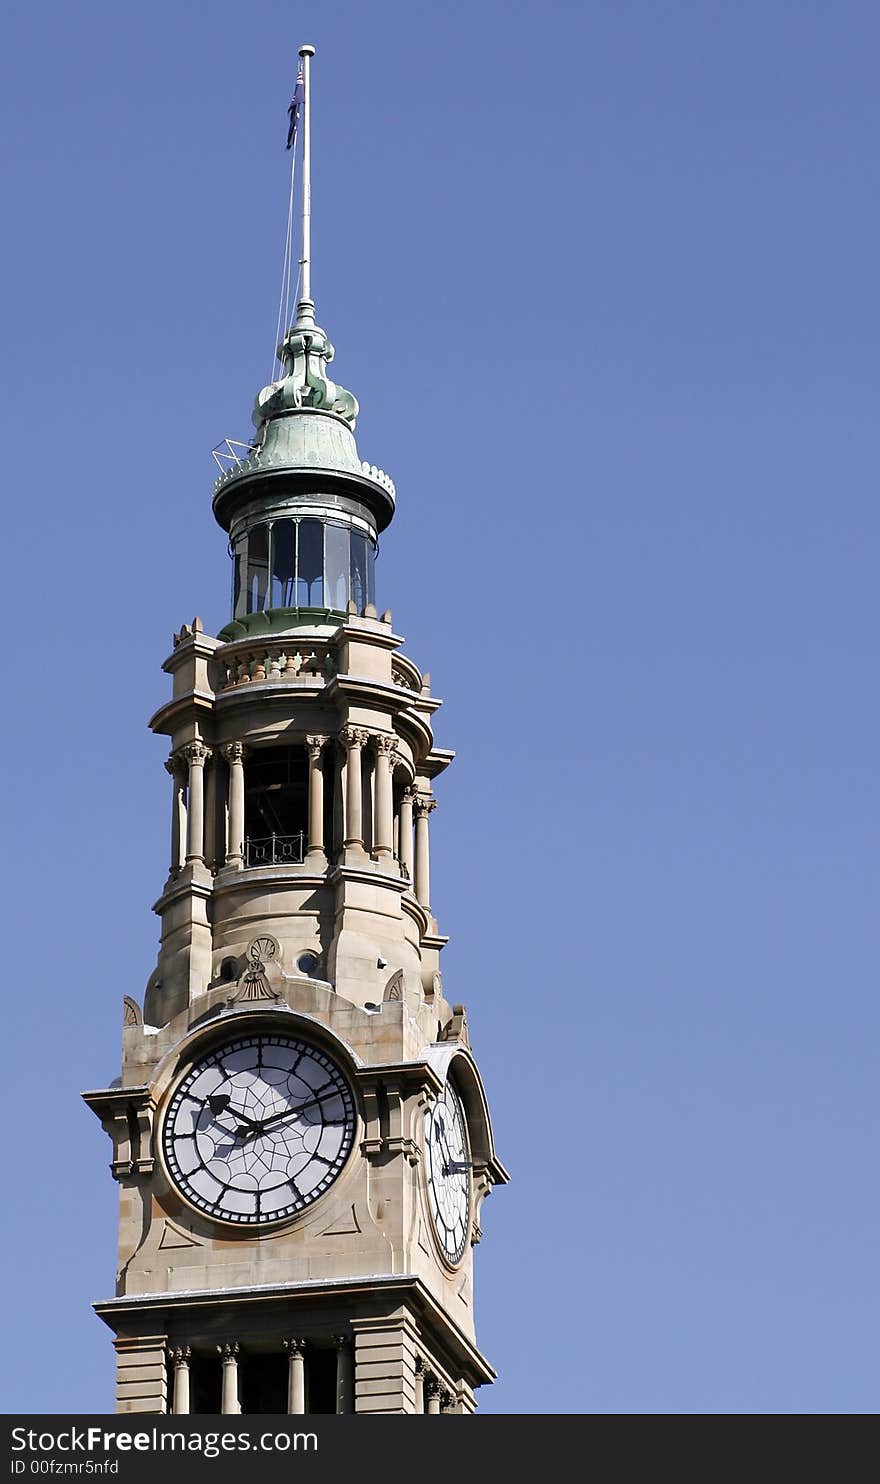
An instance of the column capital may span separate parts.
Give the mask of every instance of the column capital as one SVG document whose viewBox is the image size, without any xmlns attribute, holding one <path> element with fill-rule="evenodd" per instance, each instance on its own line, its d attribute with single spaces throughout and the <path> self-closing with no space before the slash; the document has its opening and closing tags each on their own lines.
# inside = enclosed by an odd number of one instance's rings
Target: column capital
<svg viewBox="0 0 880 1484">
<path fill-rule="evenodd" d="M 342 746 L 348 751 L 365 747 L 369 739 L 368 730 L 347 724 L 340 730 L 339 739 Z"/>
<path fill-rule="evenodd" d="M 171 1347 L 169 1352 L 175 1369 L 188 1366 L 191 1356 L 191 1349 L 189 1345 Z"/>
<path fill-rule="evenodd" d="M 426 1363 L 424 1359 L 421 1355 L 417 1355 L 415 1359 L 415 1374 L 424 1376 L 426 1372 Z"/>
<path fill-rule="evenodd" d="M 351 1336 L 345 1333 L 337 1333 L 332 1336 L 333 1343 L 337 1350 L 341 1350 L 350 1342 Z"/>
<path fill-rule="evenodd" d="M 223 755 L 225 759 L 230 765 L 235 764 L 241 764 L 244 759 L 246 749 L 244 744 L 240 741 L 231 741 L 223 745 L 221 749 Z"/>
<path fill-rule="evenodd" d="M 197 739 L 183 745 L 179 751 L 190 767 L 197 766 L 202 766 L 212 757 L 212 752 L 203 741 Z"/>
<path fill-rule="evenodd" d="M 236 1341 L 228 1341 L 216 1346 L 217 1353 L 221 1358 L 223 1364 L 232 1364 L 236 1363 L 239 1351 L 239 1343 Z"/>
<path fill-rule="evenodd" d="M 315 734 L 316 735 L 307 735 L 305 739 L 310 759 L 313 761 L 318 761 L 325 746 L 329 740 L 327 736 Z"/>
<path fill-rule="evenodd" d="M 441 1411 L 447 1409 L 453 1398 L 453 1394 L 448 1388 L 441 1386 L 439 1389 Z"/>
<path fill-rule="evenodd" d="M 289 1359 L 303 1356 L 307 1341 L 302 1337 L 292 1337 L 282 1340 L 282 1346 L 287 1354 Z"/>
<path fill-rule="evenodd" d="M 184 780 L 187 772 L 186 761 L 181 751 L 171 753 L 164 763 L 165 770 L 174 778 L 180 780 Z"/>
<path fill-rule="evenodd" d="M 426 1370 L 425 1373 L 424 1387 L 426 1396 L 431 1397 L 439 1397 L 441 1391 L 440 1382 L 434 1374 Z"/>
<path fill-rule="evenodd" d="M 375 747 L 377 757 L 386 757 L 391 764 L 398 753 L 399 745 L 399 739 L 395 734 L 380 733 L 372 735 L 372 741 Z"/>
<path fill-rule="evenodd" d="M 437 800 L 433 795 L 414 794 L 413 801 L 413 805 L 414 811 L 417 817 L 427 817 L 437 806 Z"/>
</svg>

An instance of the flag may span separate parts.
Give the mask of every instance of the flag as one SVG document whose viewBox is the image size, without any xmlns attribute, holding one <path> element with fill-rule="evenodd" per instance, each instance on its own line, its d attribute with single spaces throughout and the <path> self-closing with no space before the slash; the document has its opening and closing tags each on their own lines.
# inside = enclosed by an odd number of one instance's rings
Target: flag
<svg viewBox="0 0 880 1484">
<path fill-rule="evenodd" d="M 294 147 L 298 123 L 304 100 L 304 82 L 301 68 L 298 73 L 295 90 L 288 109 L 289 125 L 286 148 L 289 150 Z"/>
</svg>

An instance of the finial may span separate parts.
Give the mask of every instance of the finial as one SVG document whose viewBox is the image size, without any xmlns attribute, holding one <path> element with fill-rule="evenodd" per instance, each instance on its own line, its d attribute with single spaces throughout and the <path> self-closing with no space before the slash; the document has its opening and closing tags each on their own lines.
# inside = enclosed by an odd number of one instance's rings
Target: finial
<svg viewBox="0 0 880 1484">
<path fill-rule="evenodd" d="M 332 381 L 326 370 L 335 352 L 325 332 L 316 324 L 314 303 L 311 293 L 311 180 L 310 58 L 315 54 L 314 46 L 306 44 L 299 48 L 301 78 L 291 105 L 291 125 L 288 142 L 295 150 L 298 119 L 302 119 L 303 176 L 302 180 L 301 295 L 297 304 L 295 324 L 286 329 L 277 351 L 284 374 L 262 389 L 257 398 L 252 419 L 258 428 L 278 413 L 306 408 L 330 411 L 339 416 L 354 430 L 358 409 L 357 401 L 352 394 Z M 286 251 L 284 272 L 289 272 L 289 257 Z M 286 298 L 282 284 L 282 302 Z"/>
</svg>

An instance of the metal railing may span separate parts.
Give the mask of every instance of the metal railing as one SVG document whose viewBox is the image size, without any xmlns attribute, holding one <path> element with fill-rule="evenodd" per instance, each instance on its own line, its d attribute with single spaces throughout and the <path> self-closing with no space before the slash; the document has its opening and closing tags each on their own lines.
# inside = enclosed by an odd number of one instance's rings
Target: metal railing
<svg viewBox="0 0 880 1484">
<path fill-rule="evenodd" d="M 268 837 L 257 839 L 245 838 L 245 864 L 249 867 L 255 866 L 301 864 L 304 860 L 306 840 L 305 833 L 301 831 L 291 835 L 272 834 Z"/>
</svg>

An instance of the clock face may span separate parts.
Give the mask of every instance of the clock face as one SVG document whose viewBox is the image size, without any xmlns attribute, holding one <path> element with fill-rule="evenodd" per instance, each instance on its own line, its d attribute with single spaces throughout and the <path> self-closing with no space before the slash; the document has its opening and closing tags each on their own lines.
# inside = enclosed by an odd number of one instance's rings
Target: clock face
<svg viewBox="0 0 880 1484">
<path fill-rule="evenodd" d="M 443 1094 L 426 1116 L 425 1131 L 427 1181 L 430 1212 L 441 1247 L 449 1262 L 455 1264 L 461 1260 L 467 1243 L 470 1205 L 470 1165 L 464 1116 L 460 1099 L 448 1082 Z"/>
<path fill-rule="evenodd" d="M 352 1147 L 356 1122 L 353 1095 L 341 1070 L 322 1050 L 284 1035 L 256 1034 L 231 1041 L 210 1051 L 193 1065 L 173 1092 L 163 1124 L 162 1145 L 167 1168 L 186 1199 L 207 1214 L 227 1222 L 250 1226 L 289 1218 L 315 1201 L 338 1176 Z"/>
</svg>

